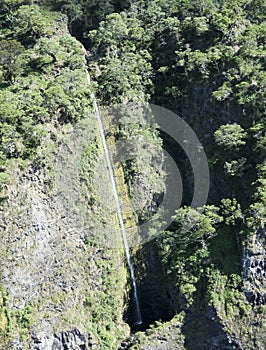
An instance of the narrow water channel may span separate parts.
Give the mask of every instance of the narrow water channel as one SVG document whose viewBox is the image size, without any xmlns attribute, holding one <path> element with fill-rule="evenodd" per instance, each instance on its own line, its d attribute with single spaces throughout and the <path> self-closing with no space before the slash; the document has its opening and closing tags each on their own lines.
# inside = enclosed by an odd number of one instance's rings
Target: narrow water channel
<svg viewBox="0 0 266 350">
<path fill-rule="evenodd" d="M 142 325 L 142 320 L 139 301 L 136 280 L 133 265 L 131 259 L 128 243 L 126 231 L 124 224 L 121 207 L 117 190 L 113 168 L 110 154 L 105 136 L 105 132 L 103 122 L 97 102 L 94 92 L 91 92 L 93 103 L 94 108 L 98 123 L 105 155 L 106 160 L 113 194 L 116 206 L 116 209 L 119 223 L 123 240 L 127 262 L 130 274 L 132 285 L 133 295 L 133 299 L 136 310 L 136 319 L 133 325 Z M 90 86 L 91 81 L 89 73 L 87 73 L 87 81 Z"/>
</svg>

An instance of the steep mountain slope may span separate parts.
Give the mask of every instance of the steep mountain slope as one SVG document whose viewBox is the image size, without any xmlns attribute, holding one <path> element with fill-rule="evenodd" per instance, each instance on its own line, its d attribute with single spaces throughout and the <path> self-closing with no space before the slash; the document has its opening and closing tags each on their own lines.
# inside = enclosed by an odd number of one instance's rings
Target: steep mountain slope
<svg viewBox="0 0 266 350">
<path fill-rule="evenodd" d="M 174 1 L 124 1 L 56 0 L 52 1 L 2 0 L 0 4 L 0 135 L 1 237 L 0 348 L 5 349 L 196 349 L 264 349 L 266 345 L 265 328 L 266 303 L 265 208 L 265 48 L 265 5 L 263 1 Z M 114 208 L 107 172 L 86 76 L 88 68 L 93 78 L 92 86 L 101 105 L 124 104 L 123 118 L 115 122 L 110 113 L 106 114 L 107 139 L 110 145 L 133 144 L 134 159 L 123 161 L 119 169 L 121 194 L 127 188 L 126 201 L 141 202 L 133 218 L 139 225 L 149 218 L 159 204 L 163 191 L 164 174 L 151 163 L 161 152 L 162 145 L 176 162 L 183 178 L 184 196 L 170 226 L 155 239 L 132 250 L 144 322 L 143 327 L 134 327 L 134 300 L 130 300 L 130 287 L 119 230 L 113 214 Z M 206 152 L 211 174 L 208 202 L 201 208 L 190 208 L 194 185 L 194 175 L 188 158 L 181 146 L 168 135 L 142 120 L 135 121 L 127 106 L 151 102 L 174 111 L 195 130 Z M 135 335 L 131 338 L 127 322 L 131 325 Z M 86 46 L 86 56 L 80 42 Z M 130 213 L 129 226 L 133 220 Z"/>
<path fill-rule="evenodd" d="M 116 348 L 118 342 L 129 335 L 129 327 L 122 321 L 127 280 L 123 249 L 113 250 L 103 245 L 105 228 L 111 220 L 112 196 L 108 197 L 108 177 L 104 170 L 104 164 L 97 161 L 97 181 L 101 175 L 108 208 L 95 197 L 94 190 L 95 186 L 94 169 L 97 158 L 102 159 L 96 119 L 90 102 L 90 92 L 86 80 L 86 62 L 84 52 L 80 44 L 68 34 L 66 18 L 59 13 L 48 12 L 39 7 L 24 5 L 11 15 L 18 17 L 14 29 L 6 26 L 4 21 L 8 21 L 9 13 L 2 13 L 2 34 L 6 52 L 2 50 L 2 55 L 9 55 L 9 43 L 23 47 L 23 52 L 15 60 L 20 60 L 20 72 L 12 71 L 12 80 L 6 72 L 7 66 L 3 66 L 1 97 L 1 136 L 2 174 L 1 241 L 1 349 L 39 349 L 86 348 L 90 346 L 109 349 Z M 23 36 L 20 43 L 17 31 L 25 29 L 27 21 L 36 21 L 29 31 L 33 33 Z M 43 20 L 49 28 L 49 33 L 38 32 Z M 113 236 L 120 240 L 119 231 L 113 226 Z M 23 23 L 18 21 L 23 16 Z M 24 27 L 16 29 L 19 24 Z"/>
</svg>

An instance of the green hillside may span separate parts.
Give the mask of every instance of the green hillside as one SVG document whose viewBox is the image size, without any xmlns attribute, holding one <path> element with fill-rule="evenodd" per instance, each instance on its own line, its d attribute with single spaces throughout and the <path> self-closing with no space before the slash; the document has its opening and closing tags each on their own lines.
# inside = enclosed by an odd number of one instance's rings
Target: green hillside
<svg viewBox="0 0 266 350">
<path fill-rule="evenodd" d="M 265 2 L 261 0 L 128 0 L 124 1 L 80 0 L 54 0 L 46 1 L 0 0 L 0 225 L 1 229 L 0 310 L 0 350 L 135 349 L 204 350 L 227 349 L 262 350 L 266 348 L 266 194 L 265 61 Z M 158 126 L 145 110 L 137 106 L 158 105 L 178 115 L 196 134 L 207 157 L 210 175 L 208 200 L 199 209 L 191 206 L 196 177 L 185 148 Z M 119 151 L 124 143 L 135 155 L 130 159 L 115 159 L 118 190 L 125 210 L 124 219 L 134 244 L 130 252 L 134 264 L 143 322 L 141 327 L 134 326 L 134 300 L 111 190 L 92 98 L 93 91 L 104 117 L 107 143 Z M 183 180 L 183 197 L 170 225 L 154 237 L 138 244 L 132 225 L 141 225 L 154 215 L 163 198 L 166 183 L 162 152 L 164 148 L 174 160 Z M 87 82 L 87 72 L 91 75 L 92 85 Z M 122 117 L 116 120 L 117 109 Z"/>
</svg>

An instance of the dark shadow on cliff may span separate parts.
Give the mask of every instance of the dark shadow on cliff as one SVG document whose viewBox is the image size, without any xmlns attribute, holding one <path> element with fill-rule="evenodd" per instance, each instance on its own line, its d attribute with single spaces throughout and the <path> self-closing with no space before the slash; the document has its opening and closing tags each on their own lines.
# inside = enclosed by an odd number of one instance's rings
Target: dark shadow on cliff
<svg viewBox="0 0 266 350">
<path fill-rule="evenodd" d="M 190 307 L 186 311 L 186 315 L 184 323 L 182 327 L 182 332 L 185 336 L 185 348 L 188 350 L 226 350 L 241 349 L 233 340 L 230 340 L 225 332 L 217 314 L 212 306 L 208 305 L 207 292 L 207 277 L 202 276 L 197 284 L 197 289 L 194 296 L 194 301 Z"/>
<path fill-rule="evenodd" d="M 174 292 L 171 288 L 163 267 L 161 263 L 157 247 L 155 241 L 151 241 L 142 246 L 142 248 L 138 251 L 134 257 L 136 278 L 137 278 L 139 301 L 140 299 L 140 305 L 143 324 L 139 325 L 135 325 L 136 319 L 134 298 L 131 297 L 129 305 L 124 316 L 125 320 L 131 327 L 132 331 L 138 331 L 147 329 L 150 325 L 155 323 L 155 321 L 165 322 L 170 320 L 176 313 L 176 306 L 174 303 Z"/>
<path fill-rule="evenodd" d="M 179 170 L 181 175 L 183 188 L 183 192 L 182 205 L 190 205 L 193 197 L 194 183 L 194 177 L 192 168 L 188 158 L 186 154 L 180 145 L 169 135 L 162 130 L 159 130 L 160 136 L 163 142 L 163 149 L 168 152 L 176 164 Z"/>
<path fill-rule="evenodd" d="M 242 251 L 241 238 L 239 234 L 241 227 L 233 227 L 225 226 L 218 231 L 216 236 L 212 238 L 209 242 L 209 248 L 210 256 L 211 260 L 215 267 L 219 269 L 221 273 L 226 275 L 235 274 L 241 274 L 242 268 Z"/>
</svg>

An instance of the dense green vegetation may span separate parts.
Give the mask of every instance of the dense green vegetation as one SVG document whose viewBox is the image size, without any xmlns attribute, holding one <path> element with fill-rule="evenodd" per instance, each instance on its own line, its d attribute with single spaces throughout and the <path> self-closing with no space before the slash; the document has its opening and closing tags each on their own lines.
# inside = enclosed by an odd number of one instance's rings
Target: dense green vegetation
<svg viewBox="0 0 266 350">
<path fill-rule="evenodd" d="M 227 308 L 233 312 L 220 311 L 220 315 L 227 314 L 223 322 L 243 322 L 243 327 L 238 324 L 236 332 L 240 338 L 247 332 L 252 339 L 252 325 L 246 325 L 244 314 L 252 318 L 253 311 L 244 302 L 242 281 L 234 288 L 230 279 L 241 281 L 241 267 L 242 245 L 262 226 L 265 219 L 265 105 L 265 46 L 265 24 L 264 20 L 265 6 L 264 2 L 208 1 L 134 1 L 127 11 L 108 15 L 97 29 L 89 32 L 90 50 L 93 54 L 91 66 L 99 85 L 98 94 L 104 102 L 131 101 L 146 100 L 171 109 L 184 119 L 195 129 L 206 150 L 211 171 L 211 187 L 208 206 L 197 212 L 183 208 L 179 210 L 169 231 L 164 233 L 158 242 L 164 263 L 180 293 L 184 295 L 189 306 L 197 295 L 200 280 L 204 279 L 205 287 L 214 289 L 209 295 L 209 302 L 217 306 L 216 298 L 226 298 L 227 293 L 233 296 L 226 301 Z M 189 232 L 182 233 L 182 229 L 191 218 L 196 222 Z M 218 290 L 212 284 L 214 280 L 224 286 Z M 190 177 L 184 168 L 185 177 Z M 224 303 L 219 308 L 223 311 Z"/>
<path fill-rule="evenodd" d="M 45 10 L 36 5 L 24 5 L 10 9 L 14 2 L 3 2 L 1 13 L 0 36 L 1 37 L 0 70 L 1 81 L 0 100 L 1 144 L 0 148 L 1 170 L 1 186 L 9 183 L 8 165 L 14 159 L 22 166 L 29 161 L 40 165 L 49 159 L 49 155 L 38 152 L 43 141 L 57 145 L 56 134 L 54 128 L 66 123 L 75 122 L 85 116 L 90 92 L 85 84 L 85 59 L 80 46 L 68 33 L 64 34 L 66 23 L 61 14 Z"/>
<path fill-rule="evenodd" d="M 5 188 L 11 183 L 13 169 L 25 167 L 30 164 L 52 170 L 62 125 L 78 123 L 90 111 L 89 90 L 85 83 L 85 56 L 74 36 L 86 45 L 88 66 L 95 83 L 96 94 L 103 105 L 133 102 L 150 102 L 172 110 L 180 116 L 195 130 L 206 151 L 211 172 L 210 193 L 207 206 L 190 210 L 188 200 L 192 194 L 187 192 L 183 207 L 177 211 L 172 224 L 154 243 L 168 277 L 168 284 L 175 286 L 177 311 L 205 312 L 208 304 L 213 306 L 229 334 L 243 341 L 247 349 L 262 345 L 256 338 L 261 333 L 254 325 L 265 314 L 265 305 L 258 310 L 245 300 L 242 270 L 242 249 L 266 220 L 266 192 L 265 57 L 265 2 L 261 0 L 188 0 L 148 1 L 54 0 L 46 1 L 0 0 L 0 186 L 3 190 L 1 200 L 6 198 Z M 140 173 L 148 182 L 148 156 L 144 155 L 141 164 L 127 162 L 124 166 L 127 183 L 133 189 Z M 81 168 L 84 182 L 88 188 L 92 188 L 90 177 L 93 171 L 87 159 L 96 159 L 97 149 L 96 141 L 86 150 Z M 117 140 L 129 140 L 139 133 L 138 126 L 131 134 L 132 125 L 125 119 L 113 134 Z M 192 177 L 179 148 L 171 150 L 179 158 L 184 178 Z M 146 136 L 159 146 L 158 134 L 152 127 Z M 108 345 L 108 332 L 100 327 L 99 338 Z M 95 324 L 105 317 L 95 311 Z M 42 151 L 45 144 L 54 147 L 53 151 Z M 185 187 L 192 193 L 193 187 L 189 180 Z M 29 318 L 27 314 L 14 317 L 20 320 Z M 109 304 L 105 314 L 113 314 Z M 189 220 L 189 231 L 183 230 Z M 72 36 L 66 33 L 67 24 Z M 207 346 L 202 338 L 202 349 Z M 114 338 L 110 348 L 115 348 Z M 110 319 L 110 328 L 115 326 Z"/>
</svg>

